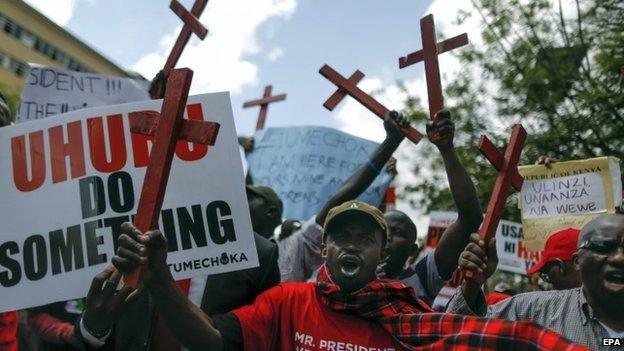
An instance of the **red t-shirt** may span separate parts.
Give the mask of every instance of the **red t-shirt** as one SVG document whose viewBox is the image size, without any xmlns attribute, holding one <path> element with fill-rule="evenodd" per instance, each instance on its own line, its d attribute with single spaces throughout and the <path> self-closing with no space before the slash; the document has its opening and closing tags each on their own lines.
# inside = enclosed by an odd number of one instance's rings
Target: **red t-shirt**
<svg viewBox="0 0 624 351">
<path fill-rule="evenodd" d="M 18 349 L 17 336 L 16 336 L 18 325 L 19 320 L 19 316 L 17 311 L 10 312 L 0 313 L 0 350 L 7 351 L 17 351 Z"/>
<path fill-rule="evenodd" d="M 259 295 L 253 304 L 236 309 L 233 313 L 240 323 L 245 351 L 260 350 L 335 351 L 387 351 L 402 350 L 401 346 L 375 321 L 334 311 L 325 306 L 319 296 L 314 283 L 284 283 L 270 289 Z"/>
</svg>

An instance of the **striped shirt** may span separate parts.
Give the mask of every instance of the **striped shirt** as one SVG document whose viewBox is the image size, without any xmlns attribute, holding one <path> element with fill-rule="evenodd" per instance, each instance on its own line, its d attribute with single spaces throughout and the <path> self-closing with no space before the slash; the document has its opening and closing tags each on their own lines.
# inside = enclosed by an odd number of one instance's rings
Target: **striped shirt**
<svg viewBox="0 0 624 351">
<path fill-rule="evenodd" d="M 602 339 L 610 337 L 606 329 L 601 325 L 587 301 L 581 288 L 576 289 L 533 292 L 519 294 L 491 306 L 486 306 L 482 291 L 477 300 L 476 313 L 468 305 L 460 288 L 455 294 L 447 307 L 446 312 L 452 313 L 484 316 L 490 318 L 501 318 L 513 321 L 528 320 L 559 333 L 574 342 L 588 346 L 593 350 L 599 350 L 603 349 Z M 624 346 L 620 347 L 614 347 L 611 349 L 624 350 Z"/>
</svg>

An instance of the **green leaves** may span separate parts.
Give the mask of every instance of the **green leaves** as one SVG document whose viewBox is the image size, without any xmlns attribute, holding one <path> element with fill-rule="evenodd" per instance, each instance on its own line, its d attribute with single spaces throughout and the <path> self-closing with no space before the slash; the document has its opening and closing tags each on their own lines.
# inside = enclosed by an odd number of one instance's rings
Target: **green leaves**
<svg viewBox="0 0 624 351">
<path fill-rule="evenodd" d="M 472 0 L 474 10 L 457 13 L 457 23 L 463 23 L 469 19 L 478 19 L 482 28 L 483 46 L 477 47 L 471 45 L 455 53 L 463 69 L 445 88 L 445 98 L 456 125 L 456 146 L 460 158 L 475 182 L 481 203 L 485 210 L 497 172 L 476 150 L 478 136 L 485 134 L 502 149 L 508 139 L 511 125 L 521 121 L 530 134 L 521 159 L 521 164 L 533 163 L 541 154 L 564 160 L 602 156 L 621 156 L 624 149 L 624 77 L 619 73 L 624 66 L 624 3 L 620 0 L 587 0 L 574 2 L 580 8 L 564 8 L 561 15 L 558 1 L 542 0 Z M 417 193 L 413 205 L 430 210 L 448 210 L 454 208 L 440 157 L 426 142 L 421 142 L 412 157 L 416 181 L 406 187 L 404 191 Z M 404 113 L 420 123 L 427 119 L 426 111 L 417 99 L 410 98 Z M 510 198 L 504 218 L 519 219 L 517 205 Z"/>
</svg>

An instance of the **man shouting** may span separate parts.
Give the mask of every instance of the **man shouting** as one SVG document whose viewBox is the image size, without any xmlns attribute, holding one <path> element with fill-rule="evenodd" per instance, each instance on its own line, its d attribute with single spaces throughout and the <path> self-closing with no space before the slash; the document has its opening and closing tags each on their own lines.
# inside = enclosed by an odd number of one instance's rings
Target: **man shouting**
<svg viewBox="0 0 624 351">
<path fill-rule="evenodd" d="M 573 345 L 555 333 L 542 329 L 531 323 L 481 319 L 474 317 L 432 313 L 426 304 L 416 298 L 412 289 L 397 281 L 376 279 L 376 267 L 383 258 L 387 237 L 387 225 L 381 212 L 372 206 L 358 201 L 348 201 L 330 210 L 324 223 L 322 254 L 324 261 L 315 283 L 283 283 L 262 293 L 252 304 L 219 316 L 208 316 L 185 297 L 177 287 L 166 263 L 167 249 L 165 237 L 158 231 L 151 231 L 142 236 L 133 226 L 125 225 L 125 232 L 119 239 L 118 255 L 113 258 L 114 265 L 124 273 L 143 264 L 143 283 L 153 296 L 158 310 L 170 329 L 182 344 L 193 350 L 356 350 L 445 349 L 461 346 L 487 350 L 504 349 L 527 350 L 531 349 L 568 350 L 585 349 Z"/>
</svg>

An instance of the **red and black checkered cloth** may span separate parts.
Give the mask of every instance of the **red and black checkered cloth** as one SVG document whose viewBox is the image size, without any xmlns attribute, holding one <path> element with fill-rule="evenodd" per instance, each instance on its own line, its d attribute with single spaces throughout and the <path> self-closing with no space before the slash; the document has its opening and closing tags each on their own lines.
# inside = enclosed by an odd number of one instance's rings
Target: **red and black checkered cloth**
<svg viewBox="0 0 624 351">
<path fill-rule="evenodd" d="M 428 305 L 416 298 L 414 291 L 399 281 L 391 280 L 377 280 L 370 283 L 363 288 L 353 293 L 343 293 L 337 285 L 332 282 L 324 265 L 318 271 L 317 288 L 324 303 L 333 310 L 375 320 L 403 346 L 409 350 L 556 350 L 568 351 L 588 350 L 586 347 L 572 343 L 555 332 L 543 328 L 531 322 L 513 322 L 502 320 L 450 314 L 432 313 Z"/>
</svg>

